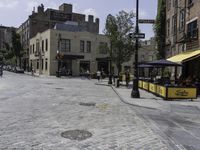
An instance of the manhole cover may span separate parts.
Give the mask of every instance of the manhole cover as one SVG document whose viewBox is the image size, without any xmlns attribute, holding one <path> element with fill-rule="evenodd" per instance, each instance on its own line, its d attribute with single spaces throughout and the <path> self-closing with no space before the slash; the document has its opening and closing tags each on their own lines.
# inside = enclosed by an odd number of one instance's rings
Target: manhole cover
<svg viewBox="0 0 200 150">
<path fill-rule="evenodd" d="M 88 131 L 82 130 L 70 130 L 68 131 L 62 132 L 61 135 L 62 137 L 72 140 L 76 140 L 81 141 L 91 137 L 92 135 L 93 134 Z"/>
<path fill-rule="evenodd" d="M 86 103 L 80 102 L 79 105 L 86 106 L 95 106 L 97 104 L 93 103 Z"/>
<path fill-rule="evenodd" d="M 54 88 L 58 90 L 63 90 L 63 88 Z"/>
</svg>

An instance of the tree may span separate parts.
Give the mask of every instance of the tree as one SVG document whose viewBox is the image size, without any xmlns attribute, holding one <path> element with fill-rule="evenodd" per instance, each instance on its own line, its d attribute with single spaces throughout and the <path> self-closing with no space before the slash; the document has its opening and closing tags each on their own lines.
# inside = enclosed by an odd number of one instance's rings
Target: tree
<svg viewBox="0 0 200 150">
<path fill-rule="evenodd" d="M 105 35 L 109 38 L 110 42 L 110 46 L 109 50 L 111 57 L 112 60 L 116 65 L 118 69 L 118 75 L 121 71 L 121 67 L 122 63 L 129 61 L 133 52 L 134 46 L 133 41 L 129 38 L 129 34 L 131 31 L 132 33 L 134 29 L 133 25 L 134 25 L 132 18 L 133 20 L 134 15 L 132 12 L 128 13 L 124 11 L 120 11 L 116 16 L 112 16 L 110 13 L 107 17 L 104 31 Z"/>
<path fill-rule="evenodd" d="M 17 66 L 17 58 L 19 61 L 19 65 L 21 68 L 21 63 L 22 51 L 23 53 L 22 48 L 20 40 L 20 35 L 17 33 L 16 32 L 14 29 L 12 32 L 12 47 L 13 53 L 16 58 L 15 62 Z"/>
<path fill-rule="evenodd" d="M 158 51 L 158 59 L 162 59 L 165 58 L 165 39 L 166 35 L 165 31 L 166 27 L 166 1 L 164 0 L 158 0 L 158 6 L 157 10 L 158 10 L 157 12 L 156 23 L 154 27 L 154 30 L 156 34 L 157 47 Z"/>
</svg>

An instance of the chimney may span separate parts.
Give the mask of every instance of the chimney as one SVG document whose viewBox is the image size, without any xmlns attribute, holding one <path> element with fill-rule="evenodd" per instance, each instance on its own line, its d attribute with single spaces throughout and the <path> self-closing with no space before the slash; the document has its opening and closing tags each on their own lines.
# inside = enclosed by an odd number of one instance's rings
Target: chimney
<svg viewBox="0 0 200 150">
<path fill-rule="evenodd" d="M 73 4 L 69 4 L 63 3 L 63 4 L 59 6 L 59 10 L 65 13 L 72 13 L 72 8 L 73 10 L 72 5 Z"/>
<path fill-rule="evenodd" d="M 95 23 L 99 24 L 99 18 L 96 18 L 95 21 Z"/>
<path fill-rule="evenodd" d="M 94 20 L 94 16 L 92 15 L 88 15 L 88 22 L 93 22 Z"/>
<path fill-rule="evenodd" d="M 38 5 L 38 12 L 39 14 L 44 12 L 44 5 L 42 3 L 39 7 Z"/>
</svg>

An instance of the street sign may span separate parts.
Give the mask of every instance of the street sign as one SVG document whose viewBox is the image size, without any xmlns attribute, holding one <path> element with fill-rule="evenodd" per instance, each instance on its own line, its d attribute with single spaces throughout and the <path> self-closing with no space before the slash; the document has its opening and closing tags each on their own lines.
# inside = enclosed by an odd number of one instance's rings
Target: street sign
<svg viewBox="0 0 200 150">
<path fill-rule="evenodd" d="M 135 33 L 130 33 L 129 36 L 129 38 L 138 38 L 142 39 L 145 38 L 145 34 L 143 33 L 133 34 Z"/>
<path fill-rule="evenodd" d="M 139 19 L 138 21 L 139 23 L 148 24 L 155 24 L 155 20 L 153 19 Z"/>
</svg>

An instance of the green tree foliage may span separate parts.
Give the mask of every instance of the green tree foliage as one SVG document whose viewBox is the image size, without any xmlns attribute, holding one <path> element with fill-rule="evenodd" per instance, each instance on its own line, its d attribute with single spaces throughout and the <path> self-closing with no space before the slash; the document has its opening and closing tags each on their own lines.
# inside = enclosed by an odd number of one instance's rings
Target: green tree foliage
<svg viewBox="0 0 200 150">
<path fill-rule="evenodd" d="M 110 13 L 107 17 L 104 31 L 105 35 L 109 38 L 110 42 L 110 49 L 109 49 L 112 61 L 115 63 L 118 69 L 118 75 L 120 71 L 121 73 L 121 67 L 122 63 L 129 61 L 133 52 L 134 46 L 133 41 L 128 37 L 129 33 L 134 31 L 134 26 L 133 19 L 134 15 L 132 12 L 128 13 L 124 11 L 120 11 L 116 16 L 112 16 Z"/>
<path fill-rule="evenodd" d="M 156 34 L 157 47 L 158 51 L 158 57 L 157 55 L 158 59 L 166 58 L 165 57 L 165 41 L 166 31 L 165 33 L 166 25 L 166 0 L 158 0 L 158 5 L 157 12 L 156 23 L 154 27 L 154 30 Z"/>
<path fill-rule="evenodd" d="M 21 67 L 21 62 L 22 52 L 22 48 L 20 40 L 20 35 L 17 33 L 16 32 L 14 29 L 12 32 L 12 47 L 13 53 L 16 58 L 16 66 L 17 64 L 17 59 L 19 60 L 19 64 Z"/>
</svg>

